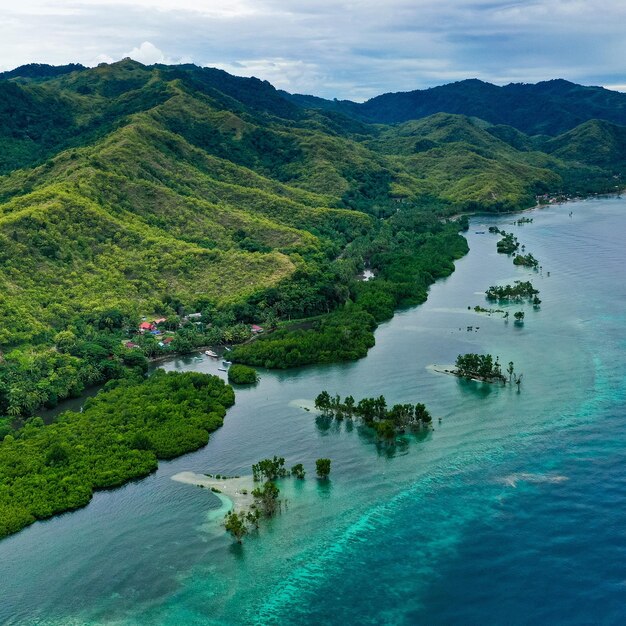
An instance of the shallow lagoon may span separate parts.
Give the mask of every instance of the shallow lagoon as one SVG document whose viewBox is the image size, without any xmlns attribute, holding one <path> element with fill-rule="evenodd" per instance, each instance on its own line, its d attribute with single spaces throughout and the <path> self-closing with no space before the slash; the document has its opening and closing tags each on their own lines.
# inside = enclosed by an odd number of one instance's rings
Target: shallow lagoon
<svg viewBox="0 0 626 626">
<path fill-rule="evenodd" d="M 237 390 L 237 403 L 205 449 L 161 465 L 156 474 L 115 491 L 98 493 L 87 508 L 34 526 L 0 543 L 0 623 L 19 624 L 300 624 L 531 623 L 618 623 L 626 618 L 625 524 L 626 391 L 626 200 L 611 197 L 529 212 L 534 223 L 512 226 L 513 216 L 473 218 L 469 233 L 470 253 L 456 264 L 455 274 L 433 286 L 427 304 L 401 313 L 377 330 L 376 344 L 366 359 L 351 364 L 264 373 L 256 388 Z M 180 471 L 245 475 L 254 461 L 275 454 L 285 455 L 288 464 L 303 462 L 310 473 L 304 484 L 286 480 L 282 487 L 289 509 L 239 548 L 217 525 L 221 501 L 210 491 L 171 480 Z M 299 407 L 322 390 L 357 397 L 384 394 L 390 403 L 424 401 L 436 417 L 434 433 L 392 448 L 382 446 L 355 425 L 323 421 Z M 521 391 L 469 382 L 431 372 L 428 365 L 452 363 L 459 352 L 497 353 L 503 363 L 513 360 L 524 377 Z M 486 305 L 483 294 L 488 285 L 530 278 L 541 291 L 541 311 L 527 307 L 524 326 L 467 310 L 467 306 Z M 543 274 L 513 266 L 511 259 L 495 252 L 497 236 L 477 233 L 494 224 L 514 233 L 543 266 Z M 220 373 L 214 360 L 189 358 L 172 361 L 165 367 Z M 314 460 L 322 455 L 334 460 L 329 484 L 313 479 Z"/>
</svg>

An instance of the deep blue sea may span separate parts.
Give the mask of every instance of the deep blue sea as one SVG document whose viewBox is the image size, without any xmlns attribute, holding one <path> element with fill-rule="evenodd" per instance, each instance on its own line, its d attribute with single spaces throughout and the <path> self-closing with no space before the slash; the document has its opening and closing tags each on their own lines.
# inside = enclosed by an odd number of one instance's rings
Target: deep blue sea
<svg viewBox="0 0 626 626">
<path fill-rule="evenodd" d="M 603 197 L 524 213 L 533 223 L 513 225 L 518 216 L 473 217 L 468 237 L 471 252 L 456 264 L 455 274 L 433 286 L 426 304 L 400 313 L 377 330 L 376 345 L 365 359 L 352 364 L 265 373 L 256 388 L 237 391 L 237 403 L 205 449 L 161 465 L 154 475 L 114 491 L 98 493 L 87 508 L 33 526 L 0 543 L 0 623 L 154 625 L 321 624 L 626 624 L 626 199 Z M 285 455 L 288 465 L 302 461 L 310 472 L 303 484 L 286 479 L 281 486 L 289 508 L 238 547 L 218 525 L 223 512 L 219 499 L 206 490 L 170 480 L 181 470 L 246 475 L 255 461 L 272 454 Z M 390 447 L 381 445 L 357 425 L 325 421 L 302 409 L 322 390 L 357 397 L 384 394 L 390 402 L 425 402 L 436 417 L 432 433 Z M 524 374 L 520 390 L 465 381 L 431 371 L 430 364 L 452 364 L 459 352 L 496 353 Z M 485 303 L 485 288 L 519 279 L 532 281 L 540 290 L 541 310 L 515 304 L 505 308 L 526 311 L 523 326 L 468 309 Z M 513 232 L 543 266 L 537 271 L 513 266 L 511 258 L 496 253 L 497 235 L 479 234 L 493 224 Z M 164 367 L 218 373 L 214 361 L 190 358 L 172 361 Z M 312 477 L 315 458 L 332 458 L 332 478 L 326 485 Z"/>
</svg>

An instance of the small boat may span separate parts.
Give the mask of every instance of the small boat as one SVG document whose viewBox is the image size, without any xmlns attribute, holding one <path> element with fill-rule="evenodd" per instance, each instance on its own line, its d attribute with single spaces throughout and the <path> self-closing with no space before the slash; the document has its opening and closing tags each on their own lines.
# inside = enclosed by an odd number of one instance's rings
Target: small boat
<svg viewBox="0 0 626 626">
<path fill-rule="evenodd" d="M 224 346 L 224 349 L 227 351 L 231 351 L 231 348 L 226 346 Z"/>
<path fill-rule="evenodd" d="M 210 357 L 217 358 L 218 356 L 216 353 L 210 350 L 206 350 L 204 354 Z"/>
<path fill-rule="evenodd" d="M 222 364 L 227 367 L 231 365 L 232 363 L 232 362 L 225 360 L 224 361 L 223 359 Z"/>
<path fill-rule="evenodd" d="M 220 367 L 219 366 L 218 371 L 221 371 L 226 372 L 227 370 L 226 368 Z"/>
</svg>

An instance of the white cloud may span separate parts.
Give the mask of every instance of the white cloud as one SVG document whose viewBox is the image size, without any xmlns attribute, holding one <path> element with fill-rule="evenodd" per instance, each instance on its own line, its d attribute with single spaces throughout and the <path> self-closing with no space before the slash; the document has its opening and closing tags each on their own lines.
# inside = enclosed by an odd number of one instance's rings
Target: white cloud
<svg viewBox="0 0 626 626">
<path fill-rule="evenodd" d="M 206 63 L 207 66 L 216 67 L 238 76 L 254 76 L 267 80 L 277 88 L 289 91 L 300 91 L 322 81 L 329 81 L 330 77 L 324 76 L 317 64 L 309 63 L 296 59 L 274 58 L 254 59 L 242 60 L 235 63 L 225 63 L 219 60 Z"/>
<path fill-rule="evenodd" d="M 333 97 L 363 99 L 385 91 L 415 89 L 472 76 L 499 83 L 511 81 L 533 82 L 557 76 L 588 84 L 624 85 L 626 78 L 623 69 L 626 47 L 622 24 L 626 23 L 626 2 L 619 0 L 432 0 L 298 0 L 22 0 L 0 9 L 0 61 L 6 68 L 29 62 L 97 64 L 130 56 L 143 63 L 192 61 L 201 65 L 214 65 L 240 75 L 255 75 L 285 89 Z"/>
<path fill-rule="evenodd" d="M 144 41 L 139 47 L 135 47 L 125 55 L 141 63 L 148 65 L 159 63 L 170 63 L 171 61 L 167 59 L 162 51 L 149 41 Z"/>
</svg>

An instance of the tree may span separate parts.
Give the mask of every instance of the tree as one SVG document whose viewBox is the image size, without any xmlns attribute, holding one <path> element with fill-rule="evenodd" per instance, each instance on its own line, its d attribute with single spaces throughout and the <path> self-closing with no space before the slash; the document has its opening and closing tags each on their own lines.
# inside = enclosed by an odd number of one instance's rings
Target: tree
<svg viewBox="0 0 626 626">
<path fill-rule="evenodd" d="M 237 513 L 234 511 L 230 511 L 225 517 L 224 525 L 227 531 L 241 544 L 244 536 L 248 533 L 247 520 L 247 516 L 242 512 Z"/>
<path fill-rule="evenodd" d="M 255 508 L 256 509 L 249 510 L 246 514 L 246 521 L 253 526 L 258 529 L 259 527 L 259 522 L 261 515 L 259 510 Z"/>
<path fill-rule="evenodd" d="M 174 351 L 178 352 L 182 354 L 186 354 L 192 352 L 194 348 L 193 343 L 188 336 L 184 335 L 179 332 L 175 336 L 170 345 Z"/>
<path fill-rule="evenodd" d="M 395 404 L 388 414 L 389 419 L 396 429 L 403 431 L 414 421 L 414 408 L 412 404 Z"/>
<path fill-rule="evenodd" d="M 279 478 L 285 477 L 287 475 L 287 471 L 284 466 L 285 460 L 283 457 L 274 456 L 273 459 L 265 459 L 260 461 L 252 466 L 253 477 L 254 481 L 258 481 L 264 478 L 268 481 L 273 481 Z"/>
<path fill-rule="evenodd" d="M 509 375 L 509 382 L 511 382 L 514 372 L 514 364 L 512 361 L 508 363 L 507 372 Z"/>
<path fill-rule="evenodd" d="M 263 313 L 262 319 L 262 323 L 265 328 L 270 331 L 274 330 L 277 326 L 278 322 L 278 318 L 274 309 L 270 308 Z"/>
<path fill-rule="evenodd" d="M 316 460 L 316 471 L 319 478 L 323 479 L 327 479 L 330 473 L 331 469 L 331 460 L 326 458 L 321 458 Z"/>
<path fill-rule="evenodd" d="M 278 496 L 280 492 L 277 486 L 271 481 L 264 482 L 263 488 L 256 488 L 252 491 L 252 495 L 257 502 L 266 517 L 272 517 L 277 511 L 279 504 Z"/>
<path fill-rule="evenodd" d="M 415 419 L 425 423 L 429 423 L 433 421 L 431 415 L 423 403 L 416 403 L 414 410 Z"/>
<path fill-rule="evenodd" d="M 387 412 L 387 406 L 385 397 L 381 395 L 375 401 L 375 413 L 377 418 L 382 420 L 386 418 Z"/>
<path fill-rule="evenodd" d="M 69 454 L 68 447 L 63 444 L 53 444 L 48 451 L 46 458 L 46 465 L 51 466 L 64 465 L 68 463 L 69 459 Z"/>
<path fill-rule="evenodd" d="M 301 463 L 294 465 L 291 469 L 291 474 L 295 477 L 299 479 L 304 479 L 305 477 L 305 471 L 303 465 Z"/>
<path fill-rule="evenodd" d="M 59 352 L 70 353 L 72 349 L 76 345 L 77 337 L 72 331 L 66 330 L 60 332 L 54 337 L 54 341 L 57 348 Z"/>
<path fill-rule="evenodd" d="M 375 399 L 371 398 L 363 398 L 358 402 L 357 407 L 357 412 L 363 419 L 367 423 L 372 422 L 376 414 L 376 410 Z"/>
<path fill-rule="evenodd" d="M 331 398 L 328 392 L 324 390 L 316 397 L 315 402 L 315 408 L 325 414 L 330 410 L 331 406 Z"/>
<path fill-rule="evenodd" d="M 522 323 L 525 316 L 525 313 L 522 311 L 518 311 L 514 313 L 514 317 L 517 323 Z"/>
<path fill-rule="evenodd" d="M 347 412 L 349 416 L 351 416 L 354 410 L 355 404 L 355 399 L 350 395 L 345 398 L 344 403 Z"/>
</svg>

